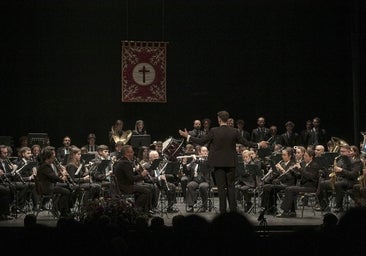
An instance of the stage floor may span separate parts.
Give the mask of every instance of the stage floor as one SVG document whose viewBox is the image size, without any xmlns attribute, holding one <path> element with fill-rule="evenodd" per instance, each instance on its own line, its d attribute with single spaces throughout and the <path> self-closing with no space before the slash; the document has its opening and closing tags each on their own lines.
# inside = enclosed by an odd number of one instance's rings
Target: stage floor
<svg viewBox="0 0 366 256">
<path fill-rule="evenodd" d="M 312 227 L 316 228 L 323 223 L 323 216 L 321 212 L 314 212 L 311 207 L 305 207 L 304 210 L 303 217 L 301 217 L 301 208 L 297 209 L 297 217 L 291 218 L 279 218 L 273 215 L 265 215 L 266 225 L 270 230 L 283 230 L 305 227 Z M 174 215 L 180 214 L 184 215 L 195 214 L 202 216 L 210 221 L 218 215 L 218 198 L 214 197 L 214 207 L 210 212 L 198 213 L 186 213 L 186 206 L 181 197 L 177 199 L 178 203 L 174 206 L 178 209 L 178 213 L 166 213 L 166 210 L 162 213 L 158 212 L 153 216 L 159 216 L 164 219 L 165 225 L 170 226 L 172 225 L 172 219 Z M 57 225 L 57 219 L 53 217 L 50 213 L 44 212 L 40 212 L 37 219 L 37 223 L 53 227 Z M 20 214 L 12 220 L 4 221 L 0 221 L 0 227 L 23 227 L 25 214 Z M 260 209 L 258 208 L 248 213 L 243 214 L 248 217 L 252 224 L 257 227 L 262 226 L 263 222 L 258 221 L 258 217 L 260 213 Z M 243 209 L 241 204 L 238 205 L 240 211 L 244 210 Z"/>
</svg>

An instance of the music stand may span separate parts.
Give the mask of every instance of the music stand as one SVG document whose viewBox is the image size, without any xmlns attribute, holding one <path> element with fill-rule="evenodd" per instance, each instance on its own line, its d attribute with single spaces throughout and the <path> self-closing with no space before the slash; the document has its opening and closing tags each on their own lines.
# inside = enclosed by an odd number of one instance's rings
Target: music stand
<svg viewBox="0 0 366 256">
<path fill-rule="evenodd" d="M 318 157 L 320 163 L 318 164 L 322 164 L 322 168 L 324 166 L 326 169 L 333 165 L 335 157 L 339 155 L 338 153 L 334 152 L 326 152 L 321 155 L 323 156 Z"/>
<path fill-rule="evenodd" d="M 81 160 L 83 160 L 87 163 L 91 162 L 91 160 L 92 160 L 96 157 L 95 153 L 86 153 L 81 155 Z"/>
<path fill-rule="evenodd" d="M 132 135 L 130 139 L 130 143 L 133 148 L 137 149 L 141 147 L 141 146 L 145 146 L 149 147 L 151 143 L 151 136 L 147 134 L 145 135 Z"/>
<path fill-rule="evenodd" d="M 257 177 L 261 176 L 262 174 L 260 166 L 259 166 L 256 164 L 249 164 L 245 166 L 248 171 L 249 175 L 250 175 L 253 177 L 254 181 L 253 198 L 254 203 L 253 204 L 250 208 L 247 213 L 254 212 L 252 213 L 256 213 L 257 203 L 257 196 L 258 188 Z"/>
<path fill-rule="evenodd" d="M 105 170 L 109 165 L 111 161 L 112 160 L 103 160 L 98 164 L 97 171 L 97 172 L 102 173 L 100 172 L 105 172 Z"/>
</svg>

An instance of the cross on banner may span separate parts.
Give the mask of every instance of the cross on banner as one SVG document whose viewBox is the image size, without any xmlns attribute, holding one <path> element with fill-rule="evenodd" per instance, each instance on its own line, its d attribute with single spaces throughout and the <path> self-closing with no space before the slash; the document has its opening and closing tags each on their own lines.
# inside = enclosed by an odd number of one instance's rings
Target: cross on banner
<svg viewBox="0 0 366 256">
<path fill-rule="evenodd" d="M 154 42 L 132 41 L 122 41 L 122 102 L 143 102 L 166 103 L 166 48 L 167 42 Z"/>
</svg>

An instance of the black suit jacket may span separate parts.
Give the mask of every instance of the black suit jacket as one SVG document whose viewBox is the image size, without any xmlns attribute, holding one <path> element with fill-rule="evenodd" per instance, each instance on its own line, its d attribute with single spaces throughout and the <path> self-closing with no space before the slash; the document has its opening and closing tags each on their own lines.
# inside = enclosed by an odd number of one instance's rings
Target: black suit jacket
<svg viewBox="0 0 366 256">
<path fill-rule="evenodd" d="M 245 146 L 250 147 L 256 148 L 258 147 L 257 143 L 251 142 L 242 137 L 238 130 L 235 128 L 229 127 L 225 125 L 218 127 L 211 128 L 208 134 L 200 138 L 190 137 L 189 141 L 202 145 L 209 143 L 209 147 L 208 164 L 213 167 L 236 167 L 238 163 L 237 156 L 236 148 L 236 144 L 239 143 Z"/>
</svg>

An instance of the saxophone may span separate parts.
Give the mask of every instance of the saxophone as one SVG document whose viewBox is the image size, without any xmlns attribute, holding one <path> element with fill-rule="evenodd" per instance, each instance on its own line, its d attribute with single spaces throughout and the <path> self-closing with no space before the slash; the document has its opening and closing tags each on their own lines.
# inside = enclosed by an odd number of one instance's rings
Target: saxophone
<svg viewBox="0 0 366 256">
<path fill-rule="evenodd" d="M 338 158 L 342 155 L 340 155 L 334 158 L 334 160 L 332 170 L 330 174 L 329 173 L 330 183 L 332 190 L 336 189 L 335 188 L 335 183 L 337 179 L 337 175 L 335 171 L 335 167 L 337 166 L 337 162 Z"/>
</svg>

